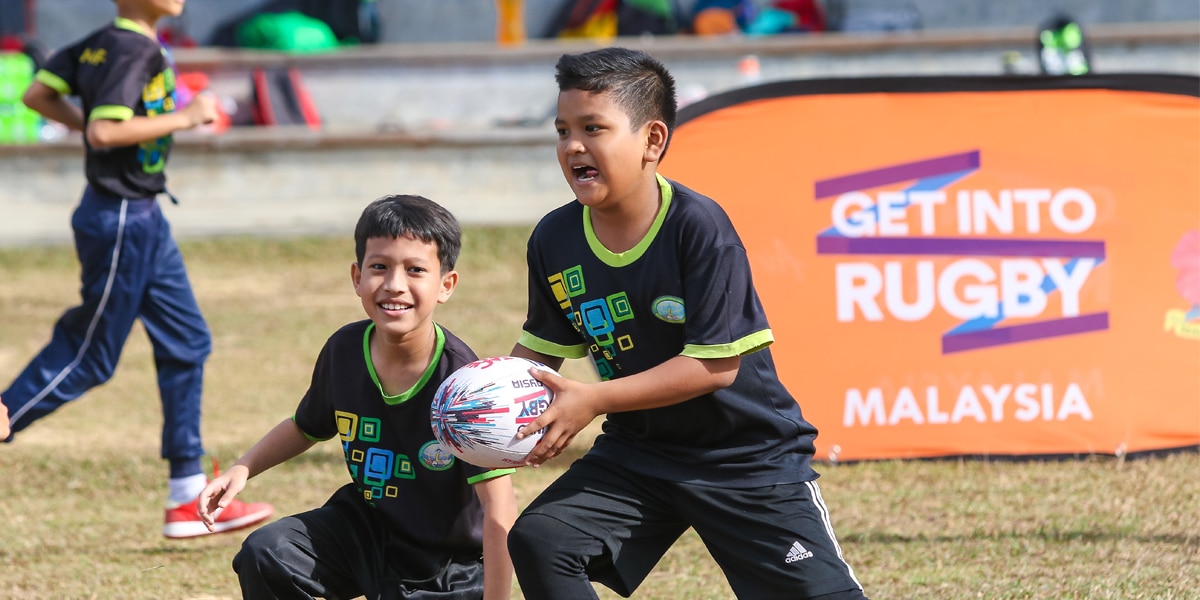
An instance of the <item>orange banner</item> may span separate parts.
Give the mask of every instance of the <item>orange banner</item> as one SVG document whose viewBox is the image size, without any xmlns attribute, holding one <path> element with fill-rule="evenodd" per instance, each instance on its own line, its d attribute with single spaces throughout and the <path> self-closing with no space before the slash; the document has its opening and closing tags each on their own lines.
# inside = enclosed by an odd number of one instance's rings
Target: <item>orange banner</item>
<svg viewBox="0 0 1200 600">
<path fill-rule="evenodd" d="M 768 84 L 709 98 L 684 109 L 661 172 L 723 204 L 741 233 L 777 342 L 772 350 L 784 380 L 819 431 L 818 457 L 839 461 L 952 456 L 1122 455 L 1200 446 L 1200 77 L 1163 75 L 1074 77 L 971 77 L 795 81 Z"/>
</svg>

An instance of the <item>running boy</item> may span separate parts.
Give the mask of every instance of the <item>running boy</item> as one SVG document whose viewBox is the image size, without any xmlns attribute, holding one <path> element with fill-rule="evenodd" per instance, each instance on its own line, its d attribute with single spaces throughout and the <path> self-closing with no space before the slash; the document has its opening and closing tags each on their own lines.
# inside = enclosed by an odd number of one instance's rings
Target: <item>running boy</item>
<svg viewBox="0 0 1200 600">
<path fill-rule="evenodd" d="M 588 384 L 530 371 L 554 392 L 554 403 L 525 430 L 546 432 L 526 461 L 534 467 L 555 456 L 597 415 L 608 415 L 595 445 L 525 509 L 510 533 L 509 548 L 522 591 L 528 600 L 596 598 L 590 581 L 602 583 L 623 596 L 630 596 L 665 552 L 689 526 L 697 531 L 738 597 L 757 600 L 786 598 L 861 599 L 864 595 L 837 542 L 810 463 L 816 431 L 779 380 L 768 348 L 774 340 L 752 282 L 746 253 L 728 217 L 714 201 L 655 173 L 668 145 L 676 111 L 673 79 L 660 63 L 646 54 L 617 47 L 564 56 L 558 61 L 557 153 L 562 171 L 578 199 L 547 214 L 536 227 L 528 243 L 529 305 L 523 332 L 512 353 L 559 368 L 565 358 L 591 356 L 602 381 Z"/>
<path fill-rule="evenodd" d="M 517 512 L 509 469 L 485 470 L 459 461 L 436 442 L 430 424 L 430 404 L 442 381 L 456 369 L 478 358 L 466 344 L 434 322 L 434 308 L 449 299 L 459 280 L 454 268 L 461 245 L 459 224 L 446 209 L 420 196 L 391 196 L 373 202 L 363 211 L 355 231 L 357 261 L 350 266 L 351 281 L 369 319 L 346 325 L 331 336 L 318 356 L 311 383 L 293 417 L 280 423 L 200 494 L 200 516 L 210 524 L 244 487 L 248 479 L 309 449 L 317 441 L 338 437 L 353 481 L 336 491 L 323 507 L 278 520 L 250 534 L 233 561 L 245 598 L 352 597 L 422 599 L 509 599 L 512 573 L 505 540 Z"/>
<path fill-rule="evenodd" d="M 38 419 L 110 379 L 135 320 L 141 320 L 152 344 L 163 413 L 162 457 L 169 461 L 168 499 L 163 534 L 174 539 L 248 527 L 269 517 L 274 508 L 264 503 L 230 505 L 211 531 L 198 518 L 196 500 L 207 479 L 202 469 L 201 406 L 203 368 L 211 349 L 211 336 L 192 291 L 182 257 L 155 197 L 166 192 L 164 171 L 174 132 L 210 122 L 217 116 L 214 99 L 200 94 L 187 107 L 175 112 L 175 77 L 155 34 L 160 18 L 182 14 L 183 0 L 116 0 L 117 19 L 56 53 L 38 73 L 23 98 L 25 104 L 45 116 L 84 133 L 87 186 L 72 219 L 76 249 L 82 268 L 81 305 L 70 309 L 57 321 L 50 341 L 0 396 L 10 413 L 12 432 L 19 432 Z M 77 94 L 83 110 L 65 98 Z"/>
</svg>

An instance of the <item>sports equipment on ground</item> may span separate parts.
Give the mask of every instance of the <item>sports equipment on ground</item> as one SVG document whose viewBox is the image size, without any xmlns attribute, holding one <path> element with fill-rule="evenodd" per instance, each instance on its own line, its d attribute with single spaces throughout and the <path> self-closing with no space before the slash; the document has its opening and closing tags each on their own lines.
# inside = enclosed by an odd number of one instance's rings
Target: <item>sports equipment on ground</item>
<svg viewBox="0 0 1200 600">
<path fill-rule="evenodd" d="M 552 402 L 552 392 L 529 373 L 530 368 L 539 368 L 554 373 L 552 369 L 535 361 L 509 356 L 503 356 L 476 361 L 463 366 L 446 378 L 438 389 L 431 407 L 431 425 L 436 438 L 445 449 L 468 463 L 485 468 L 518 467 L 524 465 L 524 458 L 542 437 L 540 431 L 519 440 L 515 436 L 524 426 L 538 417 Z"/>
</svg>

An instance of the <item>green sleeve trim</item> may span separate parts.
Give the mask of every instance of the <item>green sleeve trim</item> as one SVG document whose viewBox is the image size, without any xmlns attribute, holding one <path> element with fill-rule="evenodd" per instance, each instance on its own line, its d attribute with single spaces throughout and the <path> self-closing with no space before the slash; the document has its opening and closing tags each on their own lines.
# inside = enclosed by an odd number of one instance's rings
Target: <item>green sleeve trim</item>
<svg viewBox="0 0 1200 600">
<path fill-rule="evenodd" d="M 504 468 L 489 471 L 471 477 L 467 479 L 467 483 L 472 485 L 480 482 L 515 473 L 515 469 L 511 468 Z"/>
<path fill-rule="evenodd" d="M 61 95 L 66 96 L 72 95 L 70 86 L 65 80 L 51 72 L 41 68 L 35 75 L 35 80 L 48 86 L 53 89 Z"/>
<path fill-rule="evenodd" d="M 323 438 L 315 437 L 311 435 L 306 432 L 296 422 L 296 418 L 294 413 L 291 418 L 294 423 L 296 423 L 297 427 L 305 438 L 315 443 L 320 442 L 326 441 L 333 438 Z"/>
<path fill-rule="evenodd" d="M 131 119 L 134 115 L 133 109 L 128 107 L 115 105 L 104 105 L 95 107 L 91 112 L 89 116 L 89 122 L 99 119 L 103 119 L 119 121 L 125 121 Z"/>
<path fill-rule="evenodd" d="M 586 357 L 588 354 L 588 346 L 582 343 L 577 345 L 566 346 L 547 341 L 537 337 L 527 332 L 523 331 L 518 341 L 519 344 L 536 352 L 550 356 L 573 359 Z"/>
<path fill-rule="evenodd" d="M 729 344 L 713 345 L 685 345 L 681 355 L 699 359 L 713 359 L 747 355 L 762 349 L 773 343 L 774 339 L 771 330 L 766 329 L 742 338 Z"/>
</svg>

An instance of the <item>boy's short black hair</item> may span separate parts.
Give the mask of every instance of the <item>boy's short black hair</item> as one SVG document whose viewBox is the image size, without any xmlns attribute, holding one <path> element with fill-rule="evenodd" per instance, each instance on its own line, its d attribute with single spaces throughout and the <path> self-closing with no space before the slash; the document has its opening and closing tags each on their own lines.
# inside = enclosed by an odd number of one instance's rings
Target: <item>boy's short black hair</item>
<svg viewBox="0 0 1200 600">
<path fill-rule="evenodd" d="M 461 228 L 459 222 L 447 209 L 425 197 L 413 195 L 389 195 L 374 201 L 363 210 L 355 229 L 355 244 L 357 261 L 361 268 L 367 240 L 371 238 L 386 238 L 393 239 L 410 236 L 423 242 L 436 244 L 442 272 L 446 273 L 454 269 L 461 247 Z"/>
<path fill-rule="evenodd" d="M 560 91 L 581 90 L 598 93 L 608 92 L 615 103 L 629 115 L 632 127 L 638 127 L 652 120 L 662 120 L 667 126 L 669 135 L 674 131 L 677 105 L 674 79 L 660 61 L 645 52 L 619 47 L 610 47 L 584 53 L 562 55 L 556 65 L 556 81 Z"/>
</svg>

